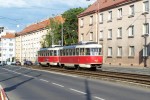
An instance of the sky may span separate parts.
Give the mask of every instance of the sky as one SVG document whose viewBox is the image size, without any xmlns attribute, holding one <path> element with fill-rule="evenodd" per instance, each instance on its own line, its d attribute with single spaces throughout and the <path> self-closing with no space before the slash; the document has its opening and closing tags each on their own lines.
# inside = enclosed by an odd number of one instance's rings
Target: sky
<svg viewBox="0 0 150 100">
<path fill-rule="evenodd" d="M 72 8 L 83 7 L 83 8 L 86 7 L 91 4 L 95 2 L 97 0 L 0 0 L 0 26 L 4 26 L 7 30 L 14 30 L 18 32 L 22 30 L 28 25 L 44 20 L 44 19 L 52 17 L 58 15 L 62 14 L 63 12 L 68 10 Z"/>
</svg>

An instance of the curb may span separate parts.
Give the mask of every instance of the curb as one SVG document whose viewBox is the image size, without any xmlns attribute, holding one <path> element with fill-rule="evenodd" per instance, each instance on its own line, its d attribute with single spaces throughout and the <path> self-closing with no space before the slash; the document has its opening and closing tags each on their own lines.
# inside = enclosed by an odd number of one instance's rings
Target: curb
<svg viewBox="0 0 150 100">
<path fill-rule="evenodd" d="M 0 84 L 0 100 L 8 100 L 8 99 L 4 90 Z"/>
</svg>

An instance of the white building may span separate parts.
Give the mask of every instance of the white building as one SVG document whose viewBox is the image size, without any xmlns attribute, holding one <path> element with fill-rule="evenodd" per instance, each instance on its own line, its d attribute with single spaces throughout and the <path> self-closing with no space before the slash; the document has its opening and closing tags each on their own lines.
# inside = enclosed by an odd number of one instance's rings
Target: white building
<svg viewBox="0 0 150 100">
<path fill-rule="evenodd" d="M 28 60 L 33 62 L 34 64 L 37 60 L 37 52 L 41 47 L 41 41 L 43 41 L 44 37 L 45 37 L 49 30 L 47 27 L 50 25 L 50 20 L 49 19 L 36 23 L 32 24 L 28 26 L 19 33 L 16 34 L 16 60 L 21 62 L 23 65 L 24 60 Z M 60 16 L 58 16 L 54 18 L 59 21 L 62 20 L 62 17 Z"/>
<path fill-rule="evenodd" d="M 15 34 L 11 33 L 6 33 L 5 35 L 1 36 L 0 41 L 0 63 L 10 64 L 12 64 L 10 63 L 15 61 Z"/>
</svg>

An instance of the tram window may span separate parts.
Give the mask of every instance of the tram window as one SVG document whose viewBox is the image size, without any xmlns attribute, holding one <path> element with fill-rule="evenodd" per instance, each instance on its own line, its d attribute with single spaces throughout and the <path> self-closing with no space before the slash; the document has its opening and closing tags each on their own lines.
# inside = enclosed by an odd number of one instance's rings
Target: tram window
<svg viewBox="0 0 150 100">
<path fill-rule="evenodd" d="M 68 49 L 66 49 L 66 56 L 68 56 Z"/>
<path fill-rule="evenodd" d="M 53 56 L 53 50 L 51 50 L 51 56 Z"/>
<path fill-rule="evenodd" d="M 87 48 L 85 50 L 85 55 L 90 55 L 90 50 L 91 49 Z"/>
<path fill-rule="evenodd" d="M 57 52 L 58 51 L 54 50 L 54 56 L 57 56 Z"/>
<path fill-rule="evenodd" d="M 44 51 L 42 51 L 42 56 L 44 56 Z"/>
<path fill-rule="evenodd" d="M 76 55 L 79 55 L 79 48 L 76 48 Z"/>
<path fill-rule="evenodd" d="M 99 48 L 99 55 L 103 54 L 102 53 L 101 48 Z"/>
<path fill-rule="evenodd" d="M 50 49 L 48 52 L 48 56 L 50 56 Z"/>
<path fill-rule="evenodd" d="M 63 50 L 63 54 L 65 57 L 66 53 L 66 49 Z"/>
<path fill-rule="evenodd" d="M 60 56 L 63 56 L 63 52 L 64 51 L 60 50 Z"/>
<path fill-rule="evenodd" d="M 91 55 L 99 55 L 99 49 L 97 48 L 91 48 Z"/>
<path fill-rule="evenodd" d="M 80 55 L 84 55 L 84 48 L 80 48 Z"/>
<path fill-rule="evenodd" d="M 69 55 L 72 56 L 72 49 L 69 49 Z"/>
<path fill-rule="evenodd" d="M 45 51 L 43 51 L 43 56 L 45 56 Z"/>
<path fill-rule="evenodd" d="M 75 49 L 72 49 L 72 55 L 75 55 Z"/>
</svg>

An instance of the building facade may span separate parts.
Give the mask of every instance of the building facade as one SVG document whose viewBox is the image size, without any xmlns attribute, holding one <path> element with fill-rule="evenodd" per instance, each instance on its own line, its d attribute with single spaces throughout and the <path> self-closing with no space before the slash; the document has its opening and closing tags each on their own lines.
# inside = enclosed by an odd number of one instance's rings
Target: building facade
<svg viewBox="0 0 150 100">
<path fill-rule="evenodd" d="M 34 24 L 32 24 L 28 26 L 19 33 L 16 34 L 16 57 L 17 61 L 19 61 L 23 64 L 25 60 L 32 61 L 33 63 L 37 62 L 37 51 L 42 47 L 41 44 L 41 40 L 42 42 L 48 32 L 51 30 L 47 28 L 50 24 L 50 20 L 48 19 L 45 20 Z M 62 20 L 62 17 L 60 16 L 56 16 L 56 20 Z"/>
<path fill-rule="evenodd" d="M 94 41 L 98 43 L 103 45 L 104 64 L 110 65 L 129 66 L 142 66 L 149 67 L 150 65 L 150 61 L 149 57 L 150 53 L 150 47 L 149 24 L 150 20 L 149 5 L 150 4 L 149 0 L 98 0 L 86 10 L 78 16 L 79 24 L 79 41 Z M 89 23 L 93 23 L 92 25 Z"/>
<path fill-rule="evenodd" d="M 15 61 L 15 34 L 11 33 L 6 33 L 6 35 L 1 36 L 0 41 L 0 63 L 6 64 L 10 64 Z"/>
</svg>

